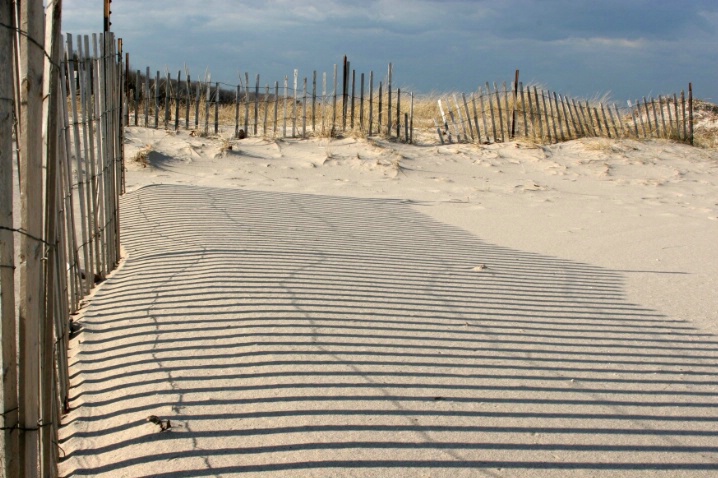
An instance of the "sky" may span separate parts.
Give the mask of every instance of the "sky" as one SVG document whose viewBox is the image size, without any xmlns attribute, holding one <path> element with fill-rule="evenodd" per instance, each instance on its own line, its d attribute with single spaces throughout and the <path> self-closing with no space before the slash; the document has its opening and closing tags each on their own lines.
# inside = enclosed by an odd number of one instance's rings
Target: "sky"
<svg viewBox="0 0 718 478">
<path fill-rule="evenodd" d="M 524 84 L 537 84 L 570 97 L 591 99 L 607 96 L 616 102 L 682 91 L 692 82 L 695 97 L 718 103 L 718 0 L 284 0 L 112 0 L 112 30 L 122 41 L 132 69 L 170 71 L 173 77 L 187 66 L 194 80 L 209 70 L 213 80 L 237 85 L 240 73 L 249 72 L 252 84 L 259 73 L 261 85 L 283 82 L 285 75 L 292 81 L 294 68 L 299 70 L 300 79 L 317 71 L 320 85 L 323 71 L 331 81 L 334 64 L 341 66 L 345 54 L 358 74 L 374 71 L 376 82 L 386 78 L 388 63 L 393 63 L 393 85 L 418 93 L 472 92 L 487 82 L 512 82 L 517 68 Z M 63 0 L 63 32 L 87 34 L 103 30 L 103 0 Z"/>
</svg>

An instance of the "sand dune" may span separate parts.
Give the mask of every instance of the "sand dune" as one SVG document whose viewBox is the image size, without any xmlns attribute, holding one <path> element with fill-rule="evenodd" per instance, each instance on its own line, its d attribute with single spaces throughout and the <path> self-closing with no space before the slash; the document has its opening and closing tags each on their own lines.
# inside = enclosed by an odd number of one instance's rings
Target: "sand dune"
<svg viewBox="0 0 718 478">
<path fill-rule="evenodd" d="M 62 430 L 62 474 L 120 476 L 489 476 L 713 476 L 718 469 L 718 386 L 715 373 L 718 362 L 718 152 L 665 142 L 582 140 L 547 147 L 517 142 L 486 146 L 421 144 L 410 146 L 377 139 L 231 141 L 132 127 L 125 146 L 128 159 L 145 148 L 146 164 L 128 161 L 127 192 L 121 206 L 125 263 L 97 292 L 81 320 L 84 329 L 72 343 L 73 407 Z M 152 415 L 173 425 L 166 432 L 146 418 Z"/>
</svg>

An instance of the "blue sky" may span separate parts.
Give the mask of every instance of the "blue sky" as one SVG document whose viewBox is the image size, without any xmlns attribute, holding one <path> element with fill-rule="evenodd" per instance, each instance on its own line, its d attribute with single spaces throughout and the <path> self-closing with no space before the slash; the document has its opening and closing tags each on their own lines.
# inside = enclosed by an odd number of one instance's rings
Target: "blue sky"
<svg viewBox="0 0 718 478">
<path fill-rule="evenodd" d="M 293 76 L 293 69 L 298 68 L 301 77 L 324 72 L 331 78 L 333 66 L 347 56 L 358 73 L 374 70 L 377 81 L 384 78 L 389 61 L 394 64 L 394 81 L 406 91 L 427 92 L 472 91 L 485 82 L 510 82 L 517 67 L 524 83 L 536 83 L 570 96 L 589 99 L 607 93 L 616 101 L 681 91 L 692 81 L 696 97 L 718 102 L 718 0 L 367 0 L 274 0 L 256 1 L 232 0 L 112 0 L 112 29 L 123 41 L 133 69 L 169 70 L 174 77 L 186 62 L 194 79 L 200 77 L 208 67 L 214 80 L 237 84 L 239 72 L 249 72 L 252 79 L 260 73 L 262 85 Z M 103 18 L 102 0 L 64 0 L 63 31 L 79 34 L 101 31 Z"/>
</svg>

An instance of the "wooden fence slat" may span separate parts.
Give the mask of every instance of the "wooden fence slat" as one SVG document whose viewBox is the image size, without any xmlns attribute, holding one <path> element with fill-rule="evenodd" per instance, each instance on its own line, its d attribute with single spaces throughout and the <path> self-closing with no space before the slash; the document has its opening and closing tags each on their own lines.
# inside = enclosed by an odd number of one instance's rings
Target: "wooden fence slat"
<svg viewBox="0 0 718 478">
<path fill-rule="evenodd" d="M 410 101 L 411 101 L 410 108 L 409 132 L 409 140 L 408 138 L 409 143 L 413 144 L 413 134 L 414 128 L 413 130 L 414 114 L 414 94 L 412 91 Z"/>
<path fill-rule="evenodd" d="M 598 136 L 602 136 L 603 134 L 603 129 L 598 111 L 599 110 L 595 107 L 592 109 L 594 110 L 594 114 L 598 128 L 599 133 Z"/>
<path fill-rule="evenodd" d="M 296 126 L 297 114 L 296 110 L 297 102 L 298 78 L 298 70 L 294 68 L 293 83 L 293 87 L 292 118 L 292 133 L 291 137 L 294 138 L 296 135 Z"/>
<path fill-rule="evenodd" d="M 666 126 L 663 103 L 664 105 L 663 97 L 659 94 L 658 101 L 658 108 L 660 112 L 661 122 L 661 123 L 663 130 L 663 137 L 667 138 L 671 137 Z"/>
<path fill-rule="evenodd" d="M 571 129 L 570 125 L 569 116 L 565 102 L 565 97 L 563 97 L 559 95 L 559 102 L 561 106 L 561 109 L 563 113 L 563 117 L 566 131 L 569 139 L 572 137 Z"/>
<path fill-rule="evenodd" d="M 486 82 L 487 98 L 491 120 L 492 125 L 493 141 L 497 143 L 497 132 L 495 119 L 494 112 L 492 96 L 489 82 Z"/>
<path fill-rule="evenodd" d="M 392 116 L 391 112 L 392 108 L 391 100 L 392 92 L 392 65 L 390 62 L 388 66 L 387 87 L 387 136 L 391 138 L 391 128 Z"/>
<path fill-rule="evenodd" d="M 54 323 L 59 318 L 55 304 L 60 292 L 57 288 L 57 283 L 54 271 L 57 264 L 58 252 L 56 247 L 58 232 L 57 216 L 58 212 L 58 179 L 59 137 L 60 131 L 58 122 L 59 102 L 67 100 L 58 94 L 59 90 L 62 36 L 60 31 L 61 3 L 52 2 L 48 16 L 50 26 L 46 30 L 46 44 L 49 45 L 50 59 L 44 66 L 45 81 L 43 87 L 42 123 L 45 127 L 44 152 L 46 169 L 45 194 L 45 237 L 48 244 L 45 259 L 45 282 L 44 286 L 46 303 L 39 339 L 41 343 L 40 383 L 41 399 L 41 423 L 46 426 L 41 428 L 40 455 L 41 461 L 40 476 L 52 476 L 56 474 L 58 458 L 56 446 L 58 423 L 54 418 L 58 400 L 57 391 L 54 385 L 55 377 L 55 360 Z M 66 354 L 65 350 L 58 350 L 58 354 L 64 356 L 58 360 L 61 369 Z"/>
<path fill-rule="evenodd" d="M 263 121 L 263 136 L 266 137 L 267 135 L 268 108 L 269 108 L 270 87 L 268 83 L 265 86 L 264 108 Z"/>
<path fill-rule="evenodd" d="M 273 137 L 275 138 L 277 137 L 278 119 L 279 93 L 279 82 L 275 80 L 274 108 L 274 112 L 273 131 Z"/>
<path fill-rule="evenodd" d="M 579 136 L 579 129 L 577 126 L 576 118 L 577 114 L 577 112 L 575 116 L 574 114 L 574 110 L 572 108 L 571 101 L 567 98 L 564 97 L 565 102 L 568 110 L 571 122 L 573 129 L 574 135 L 577 139 Z"/>
<path fill-rule="evenodd" d="M 536 86 L 533 87 L 534 93 L 534 98 L 536 109 L 536 116 L 539 129 L 538 139 L 541 143 L 543 140 L 543 129 L 542 116 L 540 104 L 538 91 Z"/>
<path fill-rule="evenodd" d="M 3 453 L 4 458 L 1 469 L 5 477 L 20 476 L 21 465 L 19 436 L 17 432 L 19 413 L 18 409 L 17 366 L 17 340 L 15 288 L 15 259 L 13 193 L 13 141 L 14 100 L 13 70 L 9 65 L 13 64 L 14 41 L 12 30 L 8 28 L 0 28 L 0 63 L 7 66 L 0 68 L 0 292 L 0 308 L 2 351 L 2 404 L 1 417 Z M 0 2 L 0 23 L 10 26 L 13 22 L 14 14 L 11 2 Z"/>
<path fill-rule="evenodd" d="M 382 93 L 383 85 L 381 81 L 379 82 L 378 99 L 378 103 L 377 126 L 377 134 L 381 134 L 382 128 L 382 107 L 383 95 Z"/>
<path fill-rule="evenodd" d="M 593 117 L 591 113 L 591 108 L 588 101 L 585 101 L 585 109 L 586 117 L 587 121 L 586 122 L 587 126 L 590 131 L 591 135 L 595 137 L 600 135 L 596 132 L 596 128 L 594 126 L 594 121 Z M 582 107 L 582 111 L 583 113 L 583 109 Z"/>
<path fill-rule="evenodd" d="M 307 79 L 308 78 L 304 77 L 303 84 L 303 94 L 302 117 L 302 138 L 306 139 L 306 131 L 307 109 Z"/>
<path fill-rule="evenodd" d="M 75 228 L 71 172 L 71 166 L 68 165 L 71 157 L 72 143 L 70 131 L 70 122 L 68 106 L 66 102 L 62 102 L 62 113 L 64 144 L 64 156 L 66 160 L 63 179 L 66 185 L 64 189 L 66 192 L 64 199 L 65 215 L 69 218 L 67 222 L 68 224 L 67 237 L 68 272 L 70 276 L 70 282 L 69 293 L 71 298 L 70 303 L 70 314 L 76 313 L 79 300 L 81 284 L 78 280 L 79 275 L 77 271 L 79 264 L 77 241 Z M 70 72 L 72 67 L 66 50 L 65 55 L 65 65 L 64 72 L 67 80 L 72 76 Z M 69 81 L 62 81 L 60 86 L 62 91 L 63 97 L 67 98 L 68 94 L 66 88 Z"/>
<path fill-rule="evenodd" d="M 373 124 L 373 115 L 374 93 L 374 75 L 373 71 L 374 70 L 370 71 L 369 86 L 369 107 L 368 130 L 368 135 L 371 136 L 373 132 L 372 126 Z"/>
<path fill-rule="evenodd" d="M 637 116 L 636 118 L 635 110 L 632 104 L 631 100 L 627 100 L 627 104 L 629 108 L 631 115 L 631 120 L 633 124 L 634 129 L 633 130 L 634 133 L 636 138 L 639 138 L 638 123 Z M 629 134 L 631 131 L 630 125 L 629 124 Z"/>
<path fill-rule="evenodd" d="M 678 105 L 678 101 L 677 94 L 675 93 L 673 94 L 674 112 L 676 125 L 675 129 L 675 133 L 677 138 L 681 139 L 680 130 L 680 123 Z M 681 138 L 684 139 L 686 138 Z"/>
<path fill-rule="evenodd" d="M 694 143 L 694 127 L 693 104 L 693 94 L 692 83 L 689 83 L 688 90 L 688 104 L 689 126 L 689 136 L 688 138 L 691 145 L 695 144 Z"/>
<path fill-rule="evenodd" d="M 684 90 L 681 90 L 681 107 L 683 124 L 682 125 L 683 135 L 683 139 L 684 141 L 688 139 L 687 124 L 686 103 L 685 98 L 685 94 Z"/>
<path fill-rule="evenodd" d="M 150 68 L 149 65 L 146 69 L 144 93 L 144 126 L 147 127 L 149 126 L 149 121 L 150 89 Z"/>
<path fill-rule="evenodd" d="M 312 105 L 311 114 L 312 132 L 316 133 L 316 111 L 317 89 L 317 71 L 315 70 L 313 71 L 312 88 Z"/>
<path fill-rule="evenodd" d="M 216 81 L 215 86 L 214 109 L 214 135 L 218 134 L 219 130 L 219 114 L 220 92 L 220 83 Z"/>
<path fill-rule="evenodd" d="M 454 102 L 454 106 L 457 113 L 459 125 L 461 126 L 461 131 L 463 131 L 463 137 L 465 141 L 468 141 L 468 135 L 465 122 L 462 115 L 460 106 L 459 105 L 456 94 L 453 94 L 452 97 Z M 397 131 L 398 133 L 398 128 Z"/>
<path fill-rule="evenodd" d="M 496 82 L 492 85 L 494 86 L 494 90 L 496 101 L 496 106 L 498 114 L 499 120 L 499 126 L 498 130 L 501 135 L 501 142 L 505 142 L 503 116 L 502 112 L 501 101 L 499 89 Z"/>
<path fill-rule="evenodd" d="M 166 74 L 165 86 L 164 97 L 164 128 L 169 130 L 170 116 L 170 84 L 171 80 L 169 71 L 167 71 Z"/>
<path fill-rule="evenodd" d="M 612 138 L 612 136 L 610 130 L 610 126 L 608 123 L 603 103 L 599 103 L 601 113 L 605 127 L 608 138 Z M 599 128 L 600 126 L 600 121 L 599 123 Z M 598 113 L 597 111 L 597 115 L 598 117 Z"/>
<path fill-rule="evenodd" d="M 365 81 L 365 77 L 364 73 L 361 73 L 360 78 L 360 99 L 359 104 L 360 102 L 359 111 L 359 128 L 361 132 L 365 131 L 364 124 L 364 95 Z"/>
<path fill-rule="evenodd" d="M 185 117 L 185 129 L 189 129 L 190 110 L 191 100 L 191 78 L 188 70 L 186 70 L 186 83 L 185 94 L 186 100 Z"/>
<path fill-rule="evenodd" d="M 558 123 L 558 130 L 560 134 L 561 141 L 565 141 L 565 136 L 563 128 L 563 123 L 559 106 L 558 101 L 558 95 L 554 90 L 553 95 L 553 105 L 555 112 L 553 118 L 554 126 L 554 130 L 556 133 L 556 126 Z M 551 98 L 549 96 L 549 102 L 551 102 Z M 555 136 L 558 138 L 558 135 Z"/>
<path fill-rule="evenodd" d="M 42 134 L 44 20 L 43 2 L 39 0 L 23 0 L 20 4 L 19 24 L 27 35 L 20 35 L 19 43 L 20 63 L 20 112 L 18 136 L 21 212 L 20 256 L 25 258 L 19 265 L 20 285 L 19 316 L 19 416 L 20 454 L 25 478 L 38 476 L 39 417 L 40 349 L 40 318 L 44 317 L 43 302 L 43 269 L 44 245 L 36 239 L 43 236 L 42 208 L 43 204 L 43 183 L 42 142 L 37 140 Z"/>
<path fill-rule="evenodd" d="M 527 85 L 526 90 L 526 104 L 528 107 L 528 112 L 529 120 L 531 124 L 532 136 L 535 141 L 540 141 L 540 137 L 538 135 L 538 129 L 536 125 L 536 113 L 534 110 L 534 101 L 532 101 L 531 92 L 531 87 Z"/>
<path fill-rule="evenodd" d="M 249 96 L 250 92 L 249 73 L 245 72 L 244 76 L 245 80 L 244 85 L 245 92 L 244 103 L 245 108 L 244 109 L 244 130 L 246 135 L 249 136 L 249 122 L 250 110 L 249 108 L 250 104 L 250 100 Z"/>
<path fill-rule="evenodd" d="M 401 93 L 401 89 L 397 89 L 397 100 L 396 111 L 397 115 L 396 124 L 396 132 L 397 140 L 401 139 L 400 138 L 401 112 L 400 103 Z"/>
<path fill-rule="evenodd" d="M 668 132 L 669 130 L 668 138 L 675 138 L 675 130 L 671 108 L 671 102 L 672 98 L 668 94 L 665 99 L 668 119 Z"/>
<path fill-rule="evenodd" d="M 160 82 L 160 70 L 156 71 L 156 76 L 154 86 L 154 99 L 155 115 L 154 128 L 158 130 L 159 122 L 159 114 Z M 103 60 L 103 64 L 106 62 Z"/>
<path fill-rule="evenodd" d="M 473 93 L 472 92 L 471 98 L 474 117 L 474 124 L 476 132 L 476 140 L 479 145 L 481 142 L 481 131 L 479 127 L 478 116 L 478 112 L 476 102 L 475 94 Z"/>
<path fill-rule="evenodd" d="M 256 137 L 258 133 L 259 109 L 259 101 L 260 79 L 260 74 L 257 74 L 255 84 L 254 107 L 254 134 Z"/>
<path fill-rule="evenodd" d="M 657 137 L 661 137 L 661 131 L 660 124 L 658 120 L 657 109 L 656 110 L 655 99 L 652 97 L 650 97 L 651 107 L 652 112 L 653 112 L 655 128 L 656 128 L 656 135 Z"/>
<path fill-rule="evenodd" d="M 352 68 L 351 73 L 351 83 L 350 116 L 350 129 L 354 130 L 355 122 L 355 98 L 356 70 Z"/>
<path fill-rule="evenodd" d="M 437 134 L 439 138 L 441 144 L 444 145 L 445 143 L 443 137 L 443 133 L 442 135 L 441 129 L 436 119 L 433 119 Z"/>
<path fill-rule="evenodd" d="M 181 70 L 178 71 L 176 86 L 175 101 L 175 114 L 174 131 L 178 131 L 179 127 L 180 107 L 180 99 L 181 77 Z"/>
<path fill-rule="evenodd" d="M 547 133 L 549 138 L 549 142 L 558 142 L 558 137 L 556 125 L 556 118 L 554 114 L 554 109 L 552 101 L 552 95 L 551 91 L 545 90 L 542 93 L 542 101 L 545 107 L 544 112 Z M 551 129 L 553 129 L 553 136 L 551 136 Z"/>
<path fill-rule="evenodd" d="M 447 139 L 448 139 L 450 144 L 452 142 L 451 137 L 451 133 L 448 124 L 447 118 L 443 108 L 441 99 L 438 100 L 438 105 L 442 119 L 442 125 L 447 135 Z"/>
<path fill-rule="evenodd" d="M 516 124 L 517 119 L 516 117 L 518 101 L 519 76 L 519 70 L 517 69 L 515 73 L 515 78 L 513 84 L 513 88 L 514 92 L 513 97 L 512 116 L 510 138 L 513 139 L 515 134 Z"/>
<path fill-rule="evenodd" d="M 338 79 L 337 76 L 338 72 L 338 68 L 337 64 L 334 64 L 333 77 L 333 89 L 332 98 L 333 96 L 332 105 L 332 121 L 330 129 L 330 137 L 334 137 L 335 133 L 336 120 L 337 102 L 337 83 Z"/>
<path fill-rule="evenodd" d="M 326 103 L 328 99 L 327 96 L 327 77 L 326 72 L 323 72 L 322 77 L 322 89 L 321 112 L 321 118 L 322 124 L 321 131 L 322 135 L 326 134 Z"/>
<path fill-rule="evenodd" d="M 98 174 L 96 148 L 97 129 L 95 125 L 96 121 L 94 104 L 90 93 L 92 90 L 92 73 L 94 70 L 94 61 L 90 54 L 90 45 L 89 36 L 85 34 L 84 38 L 85 50 L 87 57 L 87 70 L 84 75 L 85 104 L 83 116 L 86 116 L 86 126 L 88 131 L 89 149 L 90 184 L 88 189 L 90 194 L 88 201 L 90 212 L 90 221 L 88 226 L 92 240 L 90 241 L 93 246 L 95 268 L 90 270 L 93 274 L 97 274 L 104 279 L 105 276 L 102 251 L 102 244 L 100 232 L 100 226 L 98 218 L 98 188 L 96 179 Z"/>
<path fill-rule="evenodd" d="M 643 104 L 646 117 L 646 121 L 648 128 L 648 135 L 653 136 L 653 128 L 651 124 L 651 121 L 650 114 L 646 98 L 644 95 L 643 100 Z"/>
<path fill-rule="evenodd" d="M 525 94 L 522 82 L 519 82 L 519 86 L 521 102 L 521 107 L 523 120 L 524 132 L 524 137 L 528 139 L 528 131 L 527 112 Z"/>
<path fill-rule="evenodd" d="M 506 133 L 506 135 L 510 135 L 510 118 L 509 101 L 508 99 L 509 95 L 506 82 L 501 83 L 503 87 L 504 109 L 506 115 L 505 124 L 504 122 L 505 128 L 502 128 L 502 141 L 506 140 L 505 139 L 504 130 Z"/>
<path fill-rule="evenodd" d="M 134 126 L 138 126 L 139 102 L 139 91 L 141 88 L 141 78 L 140 71 L 139 68 L 136 72 L 135 78 L 134 99 Z"/>
<path fill-rule="evenodd" d="M 82 138 L 83 142 L 85 173 L 85 199 L 87 207 L 83 220 L 87 223 L 88 237 L 87 245 L 89 260 L 85 266 L 88 291 L 94 284 L 91 277 L 99 267 L 95 265 L 100 262 L 99 251 L 100 245 L 96 241 L 95 227 L 96 219 L 96 211 L 94 198 L 96 173 L 94 147 L 93 128 L 93 106 L 91 100 L 92 87 L 89 79 L 92 68 L 92 61 L 89 51 L 89 37 L 84 35 L 85 47 L 84 55 L 81 49 L 82 37 L 78 35 L 78 56 L 82 58 L 78 70 L 80 80 L 79 84 L 83 125 Z"/>
<path fill-rule="evenodd" d="M 346 123 L 348 103 L 348 78 L 350 63 L 347 59 L 346 54 L 343 59 L 342 84 L 342 131 L 346 131 Z"/>
<path fill-rule="evenodd" d="M 108 178 L 108 162 L 106 121 L 105 94 L 97 94 L 95 98 L 95 108 L 97 120 L 96 135 L 97 150 L 98 180 L 102 192 L 100 209 L 101 213 L 101 221 L 100 225 L 102 246 L 103 264 L 111 264 L 110 233 L 109 229 L 110 219 L 109 194 L 107 178 Z M 95 81 L 93 83 L 95 91 L 104 91 L 104 68 L 105 56 L 99 54 L 98 43 L 98 35 L 92 34 L 93 56 L 93 68 Z M 146 102 L 150 101 L 150 94 Z M 104 45 L 101 50 L 104 51 Z"/>
<path fill-rule="evenodd" d="M 580 100 L 577 105 L 576 99 L 571 98 L 568 102 L 569 112 L 570 110 L 573 118 L 574 118 L 575 122 L 574 126 L 577 136 L 582 137 L 588 136 L 584 126 L 585 120 L 583 116 L 582 111 L 579 107 L 580 105 Z"/>
<path fill-rule="evenodd" d="M 469 130 L 472 141 L 475 141 L 475 137 L 473 127 L 471 121 L 471 117 L 465 93 L 462 93 L 462 98 L 465 111 L 466 119 L 467 122 L 469 127 Z"/>
<path fill-rule="evenodd" d="M 644 121 L 644 116 L 641 110 L 641 106 L 640 99 L 637 99 L 635 109 L 636 107 L 636 112 L 640 123 L 643 134 L 643 138 L 646 139 L 650 137 L 651 133 L 650 128 L 650 123 L 647 127 Z"/>
<path fill-rule="evenodd" d="M 409 113 L 405 111 L 404 116 L 404 130 L 405 134 L 404 139 L 405 137 L 405 143 L 410 143 L 409 134 Z"/>
<path fill-rule="evenodd" d="M 286 138 L 287 124 L 287 114 L 288 92 L 288 76 L 285 76 L 284 83 L 284 92 L 283 115 L 283 125 L 282 138 Z"/>
<path fill-rule="evenodd" d="M 211 75 L 208 75 L 206 83 L 205 104 L 205 113 L 204 130 L 204 134 L 207 135 L 209 134 L 209 115 L 211 100 Z"/>
<path fill-rule="evenodd" d="M 623 121 L 616 104 L 614 103 L 613 105 L 617 120 L 618 120 L 619 125 L 621 133 L 619 134 L 617 131 L 617 137 L 621 137 L 626 136 Z M 612 116 L 611 120 L 614 121 L 613 116 Z M 609 114 L 610 112 L 610 107 L 609 109 Z M 615 121 L 614 124 L 615 126 Z"/>
<path fill-rule="evenodd" d="M 240 94 L 240 85 L 237 83 L 235 91 L 235 118 L 234 139 L 240 139 L 240 130 L 239 126 L 240 112 L 240 106 L 239 102 Z"/>
<path fill-rule="evenodd" d="M 487 125 L 487 121 L 485 113 L 484 98 L 482 88 L 480 85 L 478 89 L 480 104 L 482 116 L 482 122 L 484 130 L 486 137 L 486 144 L 490 143 L 489 132 Z M 488 90 L 486 94 L 489 94 Z"/>
</svg>

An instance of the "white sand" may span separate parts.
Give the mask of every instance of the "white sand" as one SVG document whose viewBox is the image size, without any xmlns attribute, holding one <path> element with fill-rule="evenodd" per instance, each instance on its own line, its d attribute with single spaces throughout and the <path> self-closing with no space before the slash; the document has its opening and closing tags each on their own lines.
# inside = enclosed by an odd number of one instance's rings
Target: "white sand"
<svg viewBox="0 0 718 478">
<path fill-rule="evenodd" d="M 718 152 L 665 142 L 582 140 L 546 147 L 517 143 L 479 147 L 468 145 L 405 145 L 379 140 L 241 140 L 222 153 L 222 141 L 133 127 L 127 134 L 126 157 L 149 145 L 149 166 L 129 162 L 122 218 L 126 263 L 98 292 L 82 320 L 85 328 L 73 343 L 73 411 L 66 417 L 62 445 L 68 457 L 61 465 L 62 474 L 122 476 L 404 476 L 714 476 L 718 471 L 718 352 Z M 144 419 L 153 414 L 172 421 L 172 429 L 164 432 Z"/>
</svg>

